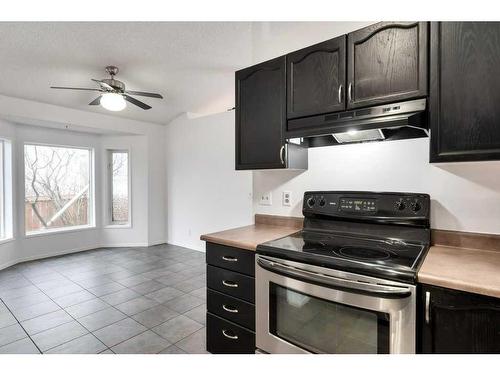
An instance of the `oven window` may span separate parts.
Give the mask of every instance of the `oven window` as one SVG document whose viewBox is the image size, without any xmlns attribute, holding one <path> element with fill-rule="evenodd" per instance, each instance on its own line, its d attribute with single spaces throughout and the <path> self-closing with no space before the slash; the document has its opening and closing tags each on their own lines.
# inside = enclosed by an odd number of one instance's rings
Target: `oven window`
<svg viewBox="0 0 500 375">
<path fill-rule="evenodd" d="M 289 289 L 270 282 L 270 331 L 274 335 L 306 350 L 315 353 L 355 353 L 364 354 L 389 353 L 389 314 L 376 312 L 345 305 L 322 299 Z"/>
</svg>

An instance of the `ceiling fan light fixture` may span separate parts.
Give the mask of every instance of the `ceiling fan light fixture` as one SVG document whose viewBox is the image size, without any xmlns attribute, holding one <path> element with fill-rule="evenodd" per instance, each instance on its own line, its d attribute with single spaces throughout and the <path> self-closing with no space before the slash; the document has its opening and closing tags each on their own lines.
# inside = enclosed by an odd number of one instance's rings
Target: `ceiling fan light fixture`
<svg viewBox="0 0 500 375">
<path fill-rule="evenodd" d="M 123 96 L 123 95 L 116 93 L 104 93 L 100 99 L 100 103 L 102 107 L 110 111 L 120 111 L 126 108 L 126 102 Z"/>
</svg>

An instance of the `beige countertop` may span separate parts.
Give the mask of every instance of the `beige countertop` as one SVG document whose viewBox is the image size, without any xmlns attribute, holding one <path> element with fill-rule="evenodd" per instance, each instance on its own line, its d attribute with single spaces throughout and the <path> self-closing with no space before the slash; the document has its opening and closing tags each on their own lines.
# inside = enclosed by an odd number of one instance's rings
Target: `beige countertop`
<svg viewBox="0 0 500 375">
<path fill-rule="evenodd" d="M 281 226 L 277 225 L 261 224 L 255 224 L 247 226 L 219 232 L 202 235 L 201 240 L 214 243 L 255 251 L 258 244 L 286 236 L 296 232 L 300 229 Z"/>
<path fill-rule="evenodd" d="M 485 250 L 443 246 L 432 246 L 429 251 L 418 273 L 418 281 L 422 283 L 500 298 L 500 252 L 496 250 Z"/>
</svg>

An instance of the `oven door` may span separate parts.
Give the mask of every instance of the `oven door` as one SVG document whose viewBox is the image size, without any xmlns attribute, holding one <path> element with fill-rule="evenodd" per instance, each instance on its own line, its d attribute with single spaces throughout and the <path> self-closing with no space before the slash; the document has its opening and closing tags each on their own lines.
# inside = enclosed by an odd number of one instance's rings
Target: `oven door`
<svg viewBox="0 0 500 375">
<path fill-rule="evenodd" d="M 361 353 L 365 354 L 390 353 L 415 353 L 415 336 L 416 290 L 415 286 L 295 262 L 258 255 L 256 261 L 256 348 L 269 353 Z"/>
</svg>

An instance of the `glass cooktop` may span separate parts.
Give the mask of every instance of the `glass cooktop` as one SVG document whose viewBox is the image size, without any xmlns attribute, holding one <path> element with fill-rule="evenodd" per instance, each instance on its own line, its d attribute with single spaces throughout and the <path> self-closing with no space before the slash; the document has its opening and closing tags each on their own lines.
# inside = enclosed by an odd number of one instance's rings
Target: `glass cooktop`
<svg viewBox="0 0 500 375">
<path fill-rule="evenodd" d="M 390 278 L 399 279 L 398 275 L 406 274 L 407 278 L 415 278 L 418 265 L 427 248 L 426 244 L 411 243 L 396 239 L 384 238 L 366 237 L 308 231 L 304 230 L 282 238 L 267 242 L 257 247 L 258 253 L 305 262 L 313 264 L 376 276 L 383 275 Z"/>
</svg>

